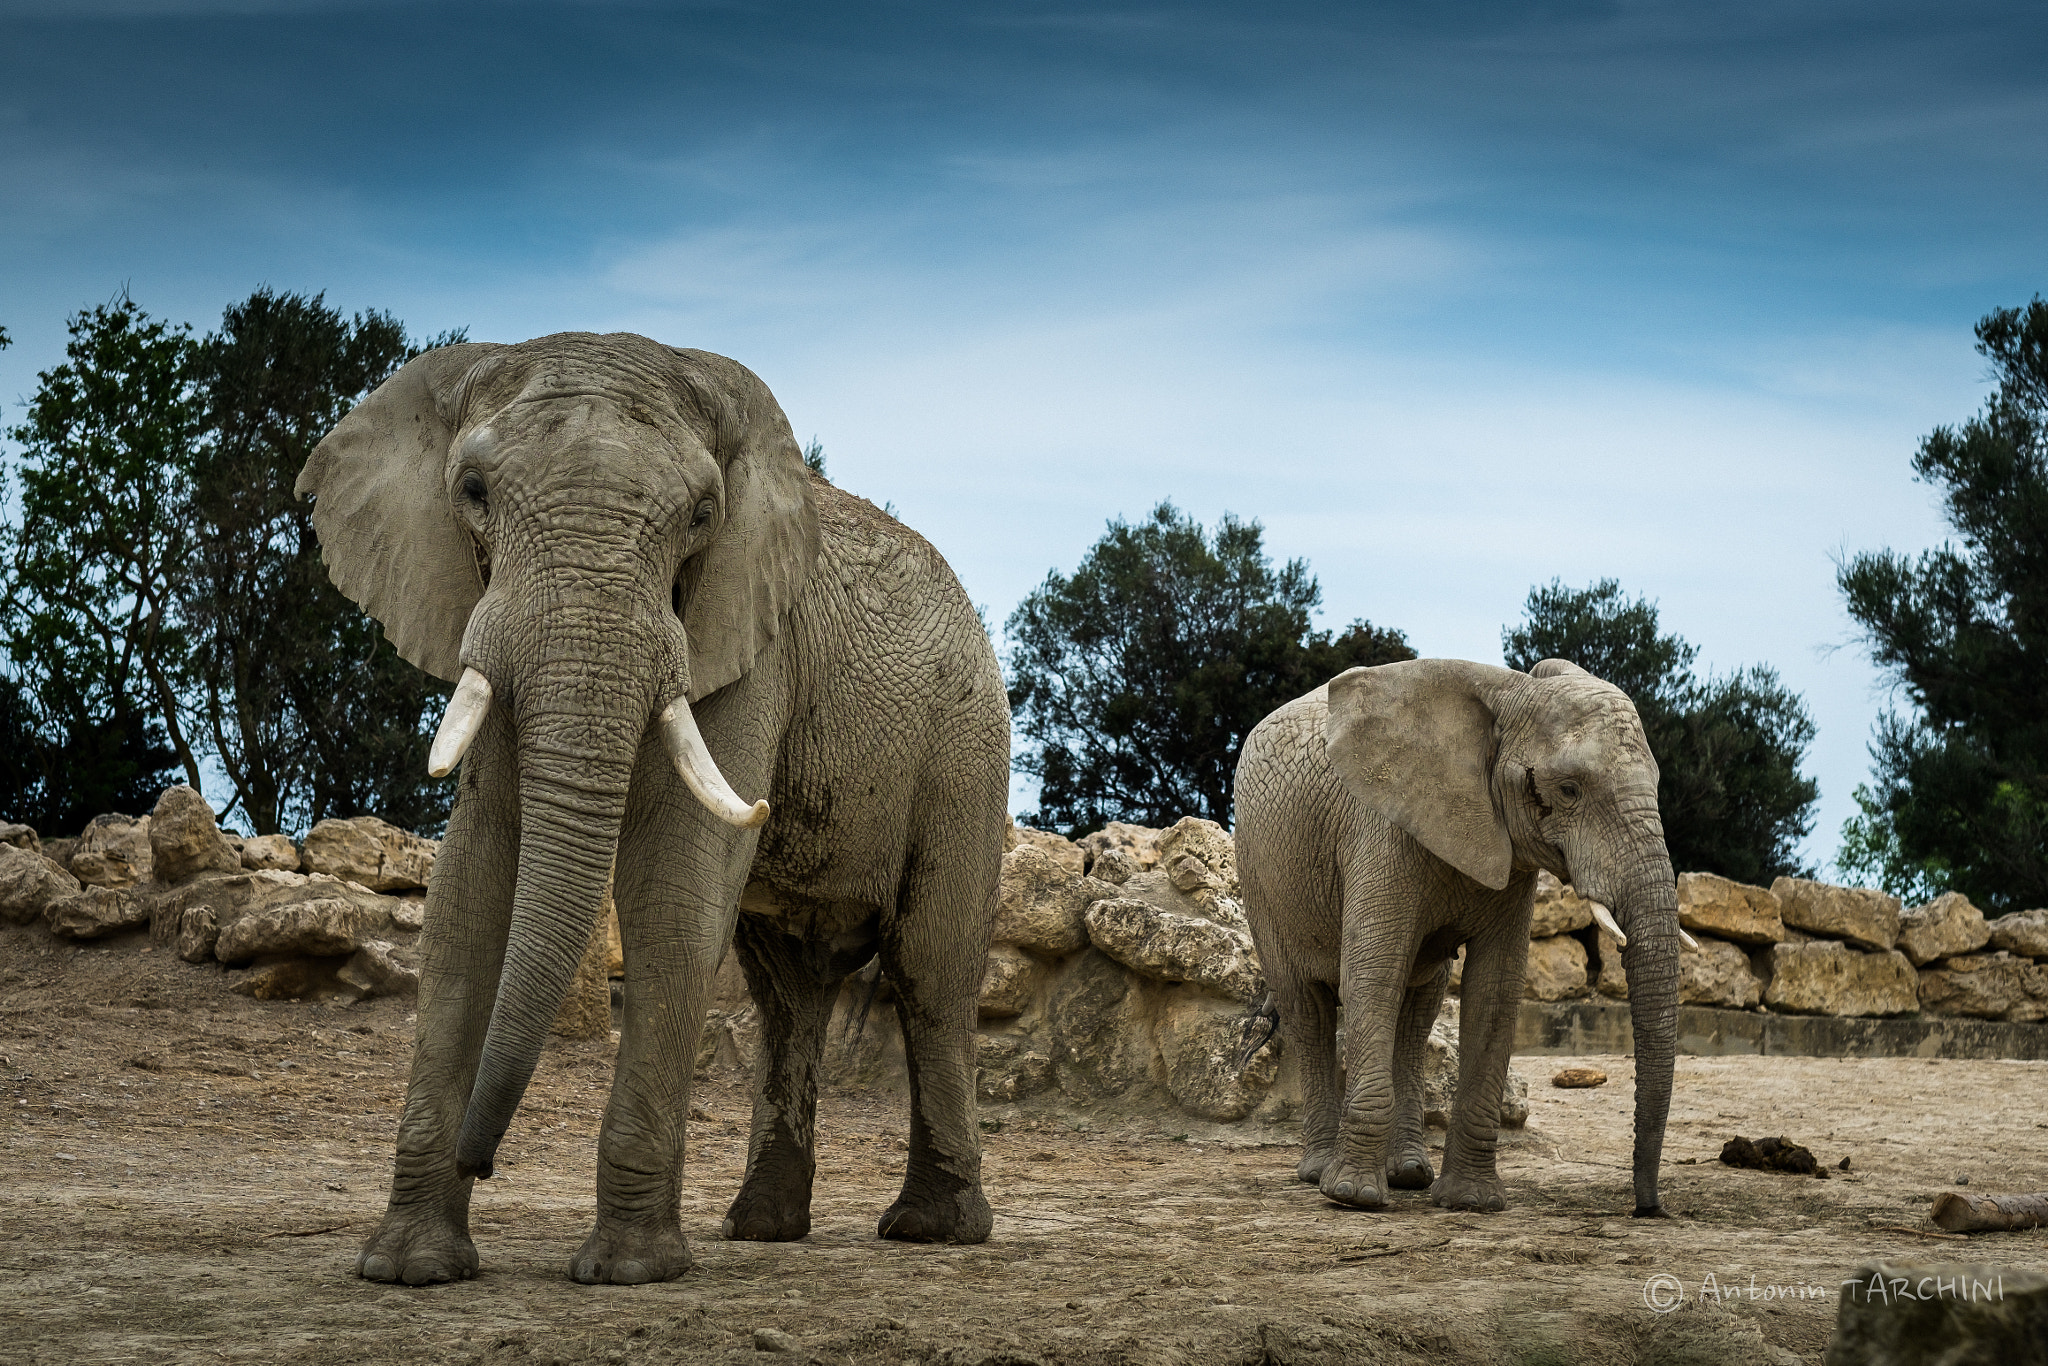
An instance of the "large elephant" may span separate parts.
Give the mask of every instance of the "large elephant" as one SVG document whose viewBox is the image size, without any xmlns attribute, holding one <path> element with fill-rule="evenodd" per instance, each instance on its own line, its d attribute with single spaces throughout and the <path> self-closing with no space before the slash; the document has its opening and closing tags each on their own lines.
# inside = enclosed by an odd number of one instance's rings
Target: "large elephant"
<svg viewBox="0 0 2048 1366">
<path fill-rule="evenodd" d="M 913 1118 L 905 1182 L 878 1231 L 901 1240 L 980 1242 L 990 1231 L 973 1110 L 972 1029 L 999 874 L 1007 786 L 1008 714 L 1003 681 L 978 614 L 935 549 L 891 518 L 808 473 L 780 406 L 756 375 L 729 359 L 630 336 L 569 333 L 515 345 L 459 344 L 420 355 L 360 404 L 316 448 L 300 477 L 334 583 L 376 617 L 406 659 L 457 684 L 429 762 L 437 774 L 461 763 L 457 799 L 428 893 L 415 1051 L 387 1211 L 356 1264 L 362 1277 L 417 1284 L 469 1277 L 479 1265 L 467 1226 L 472 1181 L 488 1177 L 613 878 L 627 968 L 622 1039 L 598 1146 L 596 1224 L 568 1266 L 578 1282 L 638 1283 L 677 1277 L 691 1262 L 678 1207 L 691 1074 L 715 968 L 733 943 L 763 1022 L 747 1173 L 723 1227 L 733 1239 L 794 1240 L 809 1231 L 817 1068 L 829 1012 L 841 981 L 878 953 L 896 992 L 909 1063 Z"/>
<path fill-rule="evenodd" d="M 1297 1174 L 1335 1201 L 1369 1209 L 1385 1205 L 1388 1187 L 1430 1190 L 1440 1206 L 1499 1211 L 1506 1203 L 1495 1163 L 1500 1103 L 1524 984 L 1536 873 L 1544 869 L 1572 883 L 1624 940 L 1636 1063 L 1634 1174 L 1635 1215 L 1662 1215 L 1657 1178 L 1672 1083 L 1680 941 L 1675 886 L 1657 806 L 1658 769 L 1627 695 L 1564 660 L 1545 660 L 1529 673 L 1456 660 L 1426 659 L 1352 670 L 1268 715 L 1246 740 L 1235 778 L 1238 861 L 1248 916 L 1290 1050 L 1299 1058 L 1306 1149 Z M 1457 949 L 1465 944 L 1458 1088 L 1440 1176 L 1431 1171 L 1423 1128 L 1421 1061 Z M 1338 1004 L 1345 1010 L 1346 1094 L 1337 1093 L 1334 1040 Z"/>
</svg>

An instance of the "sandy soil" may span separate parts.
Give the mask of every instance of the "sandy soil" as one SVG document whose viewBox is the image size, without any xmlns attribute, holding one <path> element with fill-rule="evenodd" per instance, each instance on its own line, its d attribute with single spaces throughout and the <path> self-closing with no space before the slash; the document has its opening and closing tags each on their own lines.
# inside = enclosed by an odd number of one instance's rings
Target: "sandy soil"
<svg viewBox="0 0 2048 1366">
<path fill-rule="evenodd" d="M 747 1094 L 740 1078 L 712 1075 L 700 1087 L 684 1221 L 699 1262 L 682 1281 L 641 1288 L 580 1288 L 563 1271 L 589 1220 L 593 1143 L 609 1077 L 611 1044 L 555 1042 L 473 1212 L 484 1269 L 478 1281 L 416 1290 L 365 1283 L 351 1274 L 357 1244 L 379 1217 L 412 1032 L 408 999 L 350 1005 L 262 1004 L 226 994 L 220 969 L 187 967 L 134 937 L 105 947 L 58 945 L 36 930 L 0 931 L 0 1362 L 575 1362 L 771 1360 L 866 1363 L 1690 1362 L 1817 1362 L 1835 1315 L 1837 1281 L 1865 1257 L 1976 1260 L 2048 1270 L 2048 1233 L 1981 1235 L 1964 1244 L 1917 1236 L 1932 1198 L 1966 1174 L 1974 1190 L 2048 1190 L 2048 1063 L 1681 1058 L 1663 1185 L 1672 1221 L 1627 1219 L 1632 1069 L 1627 1058 L 1522 1058 L 1516 1065 L 1539 1084 L 1530 1127 L 1506 1136 L 1501 1162 L 1512 1208 L 1496 1216 L 1450 1214 L 1408 1193 L 1386 1214 L 1340 1210 L 1292 1179 L 1293 1147 L 1162 1117 L 986 1110 L 986 1185 L 998 1216 L 983 1247 L 931 1249 L 877 1241 L 872 1224 L 899 1181 L 907 1121 L 899 1098 L 840 1092 L 826 1097 L 815 1232 L 795 1245 L 727 1244 L 716 1230 L 743 1168 Z M 1852 1169 L 1827 1181 L 1725 1169 L 1714 1160 L 1735 1133 L 1788 1135 Z M 1601 1067 L 1613 1080 L 1596 1090 L 1553 1090 L 1546 1080 L 1565 1065 Z M 1682 1305 L 1660 1314 L 1645 1303 L 1651 1277 L 1674 1277 Z"/>
</svg>

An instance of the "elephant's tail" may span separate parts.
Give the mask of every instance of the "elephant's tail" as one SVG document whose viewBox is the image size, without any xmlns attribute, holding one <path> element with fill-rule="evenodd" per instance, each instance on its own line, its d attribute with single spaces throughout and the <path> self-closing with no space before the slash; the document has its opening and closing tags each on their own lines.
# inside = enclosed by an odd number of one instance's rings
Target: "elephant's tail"
<svg viewBox="0 0 2048 1366">
<path fill-rule="evenodd" d="M 1274 992 L 1268 991 L 1252 1009 L 1245 1021 L 1242 1037 L 1243 1046 L 1237 1064 L 1240 1074 L 1277 1034 L 1280 1022 Z"/>
</svg>

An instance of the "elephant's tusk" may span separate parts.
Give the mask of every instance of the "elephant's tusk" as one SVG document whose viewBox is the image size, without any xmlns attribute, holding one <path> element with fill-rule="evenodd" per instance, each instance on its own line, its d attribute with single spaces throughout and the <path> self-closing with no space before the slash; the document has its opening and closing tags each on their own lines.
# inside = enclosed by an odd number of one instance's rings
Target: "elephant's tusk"
<svg viewBox="0 0 2048 1366">
<path fill-rule="evenodd" d="M 734 792 L 711 757 L 685 698 L 679 697 L 659 714 L 663 735 L 677 771 L 690 791 L 708 810 L 730 824 L 741 829 L 759 826 L 767 820 L 770 808 L 765 799 L 748 804 Z"/>
<path fill-rule="evenodd" d="M 474 739 L 488 713 L 492 697 L 492 689 L 488 680 L 474 667 L 466 667 L 449 702 L 431 748 L 428 763 L 430 777 L 441 778 L 453 771 Z"/>
<path fill-rule="evenodd" d="M 1595 921 L 1618 941 L 1619 947 L 1627 948 L 1628 938 L 1618 925 L 1608 907 L 1596 900 L 1589 903 Z"/>
<path fill-rule="evenodd" d="M 1678 934 L 1682 945 L 1695 951 L 1699 951 L 1700 947 L 1696 941 L 1680 927 Z"/>
</svg>

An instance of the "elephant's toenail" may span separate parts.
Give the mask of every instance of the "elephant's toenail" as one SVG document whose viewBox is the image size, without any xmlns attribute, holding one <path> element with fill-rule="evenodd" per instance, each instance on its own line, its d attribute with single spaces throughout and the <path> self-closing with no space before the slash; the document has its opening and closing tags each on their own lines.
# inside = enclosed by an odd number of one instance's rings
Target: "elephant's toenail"
<svg viewBox="0 0 2048 1366">
<path fill-rule="evenodd" d="M 359 1267 L 359 1277 L 377 1281 L 389 1281 L 395 1278 L 395 1268 L 387 1257 L 379 1254 L 364 1258 Z"/>
<path fill-rule="evenodd" d="M 732 1219 L 728 1218 L 722 1221 L 721 1230 L 721 1236 L 727 1240 L 732 1240 L 735 1235 L 735 1224 Z"/>
<path fill-rule="evenodd" d="M 636 1259 L 630 1259 L 617 1264 L 613 1269 L 612 1279 L 615 1284 L 636 1285 L 646 1283 L 652 1279 L 645 1265 Z"/>
<path fill-rule="evenodd" d="M 1355 1189 L 1351 1182 L 1339 1182 L 1334 1193 L 1341 1199 L 1349 1200 L 1355 1195 Z"/>
</svg>

